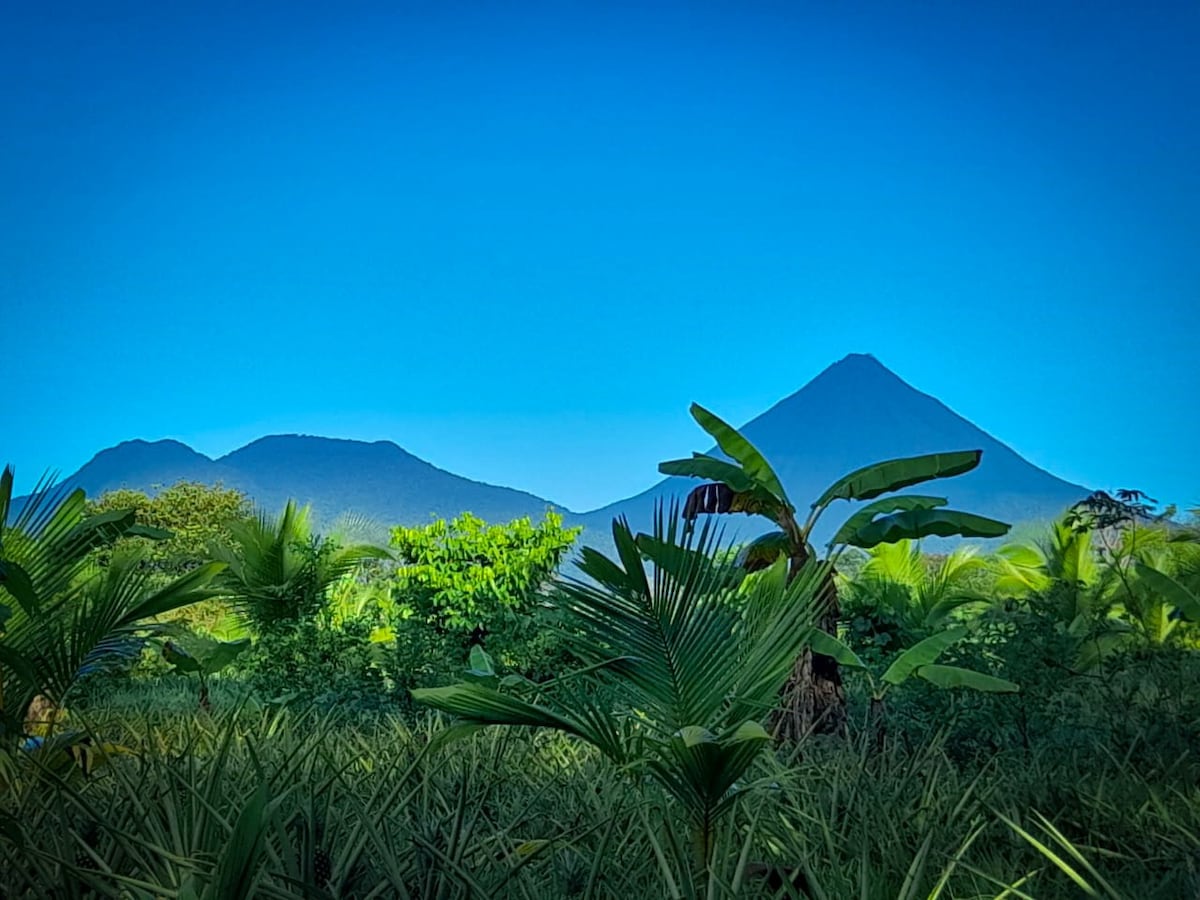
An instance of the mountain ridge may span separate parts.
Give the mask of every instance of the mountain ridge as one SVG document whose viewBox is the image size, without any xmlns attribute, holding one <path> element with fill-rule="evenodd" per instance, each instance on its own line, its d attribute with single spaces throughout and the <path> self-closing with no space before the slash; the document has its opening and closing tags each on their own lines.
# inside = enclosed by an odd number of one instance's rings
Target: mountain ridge
<svg viewBox="0 0 1200 900">
<path fill-rule="evenodd" d="M 640 493 L 581 513 L 532 493 L 463 477 L 415 456 L 392 440 L 363 441 L 306 434 L 266 435 L 218 457 L 209 457 L 175 439 L 125 441 L 100 451 L 64 482 L 94 495 L 121 487 L 150 491 L 186 480 L 241 489 L 260 507 L 274 512 L 289 499 L 310 504 L 323 522 L 349 511 L 386 526 L 419 524 L 469 511 L 488 521 L 505 521 L 523 516 L 541 517 L 548 508 L 562 513 L 568 522 L 606 533 L 612 516 L 625 515 L 640 528 L 648 525 L 655 502 L 690 491 L 698 481 L 665 477 Z M 775 467 L 794 503 L 801 508 L 836 478 L 859 467 L 885 459 L 959 449 L 983 449 L 983 461 L 977 470 L 921 489 L 948 498 L 952 506 L 1014 523 L 1050 518 L 1090 492 L 1034 465 L 1006 444 L 903 379 L 870 354 L 854 353 L 846 356 L 742 426 L 742 430 Z M 735 515 L 729 529 L 745 537 L 761 530 L 759 523 Z"/>
</svg>

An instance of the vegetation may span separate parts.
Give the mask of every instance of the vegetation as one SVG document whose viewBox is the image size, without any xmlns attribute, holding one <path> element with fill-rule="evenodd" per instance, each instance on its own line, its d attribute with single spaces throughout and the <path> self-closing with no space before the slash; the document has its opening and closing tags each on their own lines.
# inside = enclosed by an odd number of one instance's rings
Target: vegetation
<svg viewBox="0 0 1200 900">
<path fill-rule="evenodd" d="M 1200 695 L 1200 529 L 1134 492 L 1093 495 L 1031 541 L 929 556 L 919 542 L 929 534 L 1001 535 L 1007 527 L 898 490 L 965 471 L 979 461 L 976 450 L 884 462 L 840 479 L 801 517 L 767 463 L 735 430 L 700 408 L 693 411 L 726 455 L 664 463 L 664 470 L 709 481 L 649 523 L 613 522 L 613 558 L 585 546 L 563 571 L 577 533 L 556 516 L 491 525 L 471 516 L 393 531 L 389 548 L 316 533 L 305 510 L 289 503 L 278 517 L 249 510 L 238 495 L 185 484 L 152 497 L 123 491 L 95 500 L 43 486 L 17 509 L 9 470 L 0 480 L 0 895 L 19 898 L 623 897 L 930 898 L 1190 897 L 1200 895 Z M 839 728 L 784 727 L 799 672 L 821 657 L 837 665 Z M 778 530 L 739 549 L 723 543 L 715 513 L 766 515 Z M 812 524 L 838 499 L 859 503 L 825 549 L 811 547 Z"/>
</svg>

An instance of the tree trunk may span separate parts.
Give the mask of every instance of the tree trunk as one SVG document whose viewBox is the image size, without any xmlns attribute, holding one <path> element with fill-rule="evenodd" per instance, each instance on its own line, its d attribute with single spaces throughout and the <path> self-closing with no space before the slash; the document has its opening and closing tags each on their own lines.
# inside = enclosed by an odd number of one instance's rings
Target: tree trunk
<svg viewBox="0 0 1200 900">
<path fill-rule="evenodd" d="M 794 665 L 793 671 L 781 693 L 781 704 L 772 724 L 772 731 L 778 741 L 797 742 L 812 733 L 844 735 L 847 715 L 844 690 L 839 667 L 834 659 L 806 648 Z M 836 635 L 839 613 L 836 586 L 831 570 L 823 590 L 823 612 L 817 625 L 829 634 Z M 808 558 L 804 556 L 792 556 L 789 568 L 789 581 L 797 575 Z"/>
</svg>

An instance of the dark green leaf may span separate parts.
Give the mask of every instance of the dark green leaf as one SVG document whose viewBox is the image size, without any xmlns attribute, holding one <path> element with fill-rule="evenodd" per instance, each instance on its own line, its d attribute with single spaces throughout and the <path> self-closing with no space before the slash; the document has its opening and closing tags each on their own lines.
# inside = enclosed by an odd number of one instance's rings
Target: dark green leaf
<svg viewBox="0 0 1200 900">
<path fill-rule="evenodd" d="M 750 491 L 756 487 L 756 482 L 738 465 L 703 454 L 695 453 L 692 458 L 666 461 L 659 464 L 658 469 L 660 473 L 668 475 L 698 478 L 727 484 L 733 491 L 740 492 Z"/>
<path fill-rule="evenodd" d="M 965 637 L 967 632 L 965 628 L 957 627 L 930 636 L 905 651 L 893 661 L 882 677 L 883 682 L 897 686 L 919 668 L 933 664 L 940 655 L 950 646 Z"/>
<path fill-rule="evenodd" d="M 952 537 L 993 538 L 1003 536 L 1011 529 L 1008 524 L 974 514 L 953 510 L 921 508 L 896 513 L 879 518 L 860 528 L 847 542 L 854 546 L 865 548 L 906 539 L 914 540 L 929 536 Z"/>
<path fill-rule="evenodd" d="M 1001 678 L 959 667 L 933 664 L 920 667 L 915 672 L 916 676 L 928 681 L 943 689 L 957 688 L 961 687 L 976 691 L 992 693 L 1014 693 L 1020 690 L 1019 685 Z"/>
<path fill-rule="evenodd" d="M 982 450 L 968 450 L 901 458 L 873 464 L 854 471 L 833 484 L 813 505 L 814 509 L 822 508 L 837 499 L 854 500 L 869 500 L 883 494 L 932 479 L 952 477 L 974 469 L 980 463 Z"/>
<path fill-rule="evenodd" d="M 771 565 L 782 555 L 790 555 L 791 545 L 787 534 L 781 531 L 773 531 L 758 537 L 744 546 L 739 553 L 737 559 L 737 566 L 753 571 Z"/>
<path fill-rule="evenodd" d="M 739 463 L 746 474 L 756 483 L 764 488 L 773 496 L 786 505 L 790 505 L 780 480 L 761 453 L 736 429 L 698 404 L 692 403 L 690 410 L 692 415 L 705 431 L 713 437 L 722 451 L 731 458 Z"/>
<path fill-rule="evenodd" d="M 945 506 L 948 502 L 946 498 L 917 495 L 905 495 L 896 497 L 880 499 L 863 507 L 848 518 L 830 542 L 830 546 L 834 546 L 851 543 L 857 532 L 869 524 L 878 516 L 895 512 L 922 509 L 933 509 Z"/>
</svg>

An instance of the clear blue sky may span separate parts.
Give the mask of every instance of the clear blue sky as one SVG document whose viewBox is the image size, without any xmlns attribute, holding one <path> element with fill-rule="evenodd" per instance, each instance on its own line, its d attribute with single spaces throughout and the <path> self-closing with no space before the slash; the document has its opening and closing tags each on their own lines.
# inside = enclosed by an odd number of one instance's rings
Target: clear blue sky
<svg viewBox="0 0 1200 900">
<path fill-rule="evenodd" d="M 534 491 L 576 509 L 589 509 L 649 486 L 656 462 L 703 444 L 685 409 L 695 399 L 739 422 L 754 416 L 848 352 L 866 352 L 1056 474 L 1097 487 L 1141 487 L 1164 500 L 1200 504 L 1197 350 L 1200 310 L 1200 4 L 1005 2 L 788 3 L 328 4 L 26 4 L 7 7 L 0 36 L 0 291 L 5 379 L 0 451 L 26 486 L 46 467 L 70 472 L 99 449 L 129 438 L 176 437 L 214 456 L 270 431 L 388 439 L 453 472 Z"/>
</svg>

